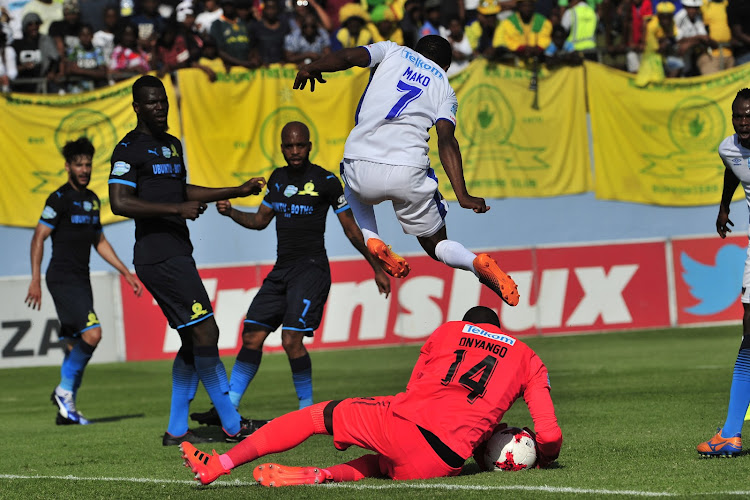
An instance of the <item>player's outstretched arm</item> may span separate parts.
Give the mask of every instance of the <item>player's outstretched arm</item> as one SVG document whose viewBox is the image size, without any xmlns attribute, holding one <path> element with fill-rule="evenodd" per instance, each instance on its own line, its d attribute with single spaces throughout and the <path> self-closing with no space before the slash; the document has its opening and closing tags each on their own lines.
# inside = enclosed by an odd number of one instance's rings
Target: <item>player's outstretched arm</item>
<svg viewBox="0 0 750 500">
<path fill-rule="evenodd" d="M 477 213 L 484 213 L 491 208 L 485 204 L 485 199 L 469 195 L 464 180 L 461 155 L 457 139 L 455 137 L 455 128 L 454 124 L 447 120 L 441 119 L 436 124 L 436 130 L 438 138 L 438 149 L 441 162 L 456 195 L 458 201 L 462 208 L 470 209 Z"/>
<path fill-rule="evenodd" d="M 310 82 L 310 91 L 314 91 L 315 87 L 315 82 L 323 83 L 327 82 L 322 77 L 322 73 L 342 71 L 355 66 L 364 67 L 368 66 L 370 62 L 370 53 L 365 47 L 354 47 L 333 52 L 309 64 L 302 66 L 297 73 L 293 86 L 294 89 L 304 89 L 308 81 Z"/>
<path fill-rule="evenodd" d="M 233 208 L 229 200 L 220 200 L 215 203 L 219 214 L 229 217 L 238 224 L 249 229 L 261 230 L 267 227 L 275 215 L 275 212 L 268 206 L 262 203 L 257 212 L 245 212 L 239 211 Z"/>
<path fill-rule="evenodd" d="M 105 237 L 103 233 L 99 233 L 98 239 L 95 245 L 95 248 L 98 254 L 121 274 L 132 289 L 135 295 L 140 297 L 143 291 L 143 287 L 139 280 L 135 277 L 118 257 L 114 249 Z"/>
<path fill-rule="evenodd" d="M 114 183 L 109 183 L 109 189 L 110 201 L 112 212 L 116 215 L 132 218 L 142 218 L 175 215 L 185 219 L 195 220 L 207 209 L 207 204 L 197 201 L 188 201 L 180 203 L 162 203 L 146 201 L 139 198 L 135 193 L 135 188 L 124 184 Z"/>
<path fill-rule="evenodd" d="M 32 278 L 25 301 L 28 307 L 39 310 L 41 307 L 41 264 L 43 256 L 44 242 L 52 232 L 52 228 L 44 224 L 38 223 L 32 238 L 30 252 L 32 272 Z"/>
<path fill-rule="evenodd" d="M 261 193 L 267 183 L 263 177 L 254 177 L 239 186 L 234 187 L 212 188 L 188 184 L 186 189 L 187 193 L 187 199 L 193 201 L 198 201 L 206 203 L 235 198 L 245 197 Z"/>
<path fill-rule="evenodd" d="M 718 233 L 722 239 L 725 238 L 727 233 L 731 232 L 729 226 L 733 226 L 733 224 L 729 218 L 730 204 L 733 196 L 740 182 L 734 173 L 730 168 L 726 168 L 724 175 L 722 195 L 721 201 L 719 207 L 719 211 L 716 222 L 716 228 Z"/>
<path fill-rule="evenodd" d="M 362 254 L 369 263 L 373 269 L 375 274 L 375 279 L 379 292 L 387 298 L 391 291 L 391 286 L 389 278 L 373 255 L 366 248 L 361 230 L 355 220 L 351 210 L 345 210 L 337 214 L 337 215 L 345 234 L 354 247 Z"/>
</svg>

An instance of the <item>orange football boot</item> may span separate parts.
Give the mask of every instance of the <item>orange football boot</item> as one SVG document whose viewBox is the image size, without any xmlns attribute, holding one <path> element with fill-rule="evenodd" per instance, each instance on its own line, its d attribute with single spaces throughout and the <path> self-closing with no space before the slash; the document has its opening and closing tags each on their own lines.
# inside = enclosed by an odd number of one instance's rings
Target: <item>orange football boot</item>
<svg viewBox="0 0 750 500">
<path fill-rule="evenodd" d="M 720 456 L 734 457 L 740 454 L 742 450 L 742 445 L 740 432 L 729 438 L 723 438 L 721 435 L 721 429 L 718 429 L 717 434 L 707 441 L 699 444 L 697 447 L 697 451 L 703 456 L 709 457 Z"/>
<path fill-rule="evenodd" d="M 409 264 L 404 258 L 393 252 L 390 246 L 385 244 L 382 240 L 375 238 L 370 238 L 367 242 L 368 251 L 378 260 L 383 270 L 388 274 L 395 278 L 404 278 L 409 274 L 410 268 Z"/>
<path fill-rule="evenodd" d="M 511 306 L 516 306 L 519 301 L 519 296 L 516 284 L 511 277 L 501 270 L 494 259 L 487 254 L 480 254 L 473 260 L 473 265 L 479 276 L 480 282 L 486 285 L 502 298 L 502 300 Z"/>
<path fill-rule="evenodd" d="M 263 486 L 272 487 L 319 484 L 332 481 L 330 475 L 322 469 L 314 467 L 299 467 L 287 466 L 271 463 L 266 463 L 258 466 L 254 469 L 253 474 L 254 479 Z"/>
<path fill-rule="evenodd" d="M 220 461 L 219 456 L 214 449 L 212 456 L 197 449 L 190 442 L 182 442 L 180 448 L 184 460 L 184 465 L 192 470 L 195 474 L 195 480 L 199 481 L 204 485 L 208 485 L 222 475 L 229 474 L 231 471 L 224 468 Z"/>
</svg>

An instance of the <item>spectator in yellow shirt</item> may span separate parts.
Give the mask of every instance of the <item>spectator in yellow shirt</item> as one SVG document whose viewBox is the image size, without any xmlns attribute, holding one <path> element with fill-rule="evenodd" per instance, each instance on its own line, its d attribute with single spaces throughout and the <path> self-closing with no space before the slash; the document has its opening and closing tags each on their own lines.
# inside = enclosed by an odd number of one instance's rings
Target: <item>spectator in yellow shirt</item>
<svg viewBox="0 0 750 500">
<path fill-rule="evenodd" d="M 534 12 L 535 6 L 535 0 L 519 0 L 516 5 L 516 11 L 501 22 L 495 32 L 492 45 L 497 49 L 501 47 L 514 53 L 522 59 L 540 56 L 551 42 L 552 23 L 542 15 Z"/>
<path fill-rule="evenodd" d="M 727 18 L 727 8 L 728 0 L 705 0 L 702 6 L 702 17 L 710 38 L 721 46 L 718 49 L 709 51 L 711 58 L 710 64 L 703 67 L 704 74 L 707 74 L 730 68 L 734 66 L 734 58 L 730 46 L 732 35 Z"/>
</svg>

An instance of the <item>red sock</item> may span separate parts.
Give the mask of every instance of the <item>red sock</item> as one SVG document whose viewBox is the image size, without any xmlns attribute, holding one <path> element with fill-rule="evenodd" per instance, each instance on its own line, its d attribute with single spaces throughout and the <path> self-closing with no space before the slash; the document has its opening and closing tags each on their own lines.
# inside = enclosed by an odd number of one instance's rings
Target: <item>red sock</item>
<svg viewBox="0 0 750 500">
<path fill-rule="evenodd" d="M 379 465 L 380 455 L 368 454 L 346 463 L 333 466 L 325 469 L 331 476 L 333 482 L 353 481 L 357 481 L 367 477 L 384 477 Z"/>
<path fill-rule="evenodd" d="M 328 401 L 283 415 L 272 420 L 229 450 L 226 454 L 231 460 L 235 467 L 251 461 L 268 454 L 281 452 L 293 448 L 314 434 L 328 434 L 324 424 L 323 411 Z"/>
</svg>

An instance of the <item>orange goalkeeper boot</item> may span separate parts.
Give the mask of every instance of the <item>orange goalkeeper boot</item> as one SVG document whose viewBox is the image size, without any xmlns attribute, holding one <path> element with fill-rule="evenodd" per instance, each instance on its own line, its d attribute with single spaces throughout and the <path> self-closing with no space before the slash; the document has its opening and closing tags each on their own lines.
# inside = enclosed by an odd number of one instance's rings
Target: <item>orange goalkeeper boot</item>
<svg viewBox="0 0 750 500">
<path fill-rule="evenodd" d="M 214 449 L 212 456 L 197 449 L 190 442 L 183 442 L 180 447 L 184 461 L 184 465 L 192 470 L 195 475 L 195 480 L 199 481 L 204 485 L 210 484 L 222 475 L 229 474 L 231 471 L 224 468 L 220 461 L 219 456 Z"/>
<path fill-rule="evenodd" d="M 254 479 L 263 486 L 272 487 L 319 484 L 332 481 L 330 475 L 322 469 L 314 467 L 299 467 L 287 466 L 271 463 L 266 463 L 258 466 L 254 469 L 253 474 Z"/>
</svg>

